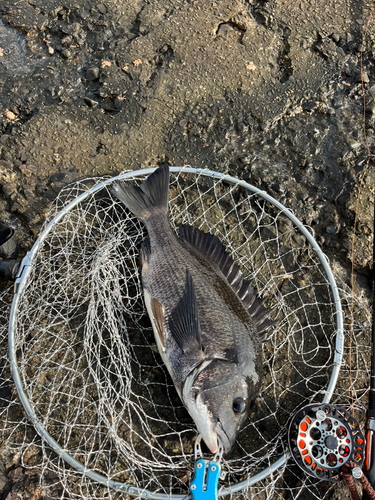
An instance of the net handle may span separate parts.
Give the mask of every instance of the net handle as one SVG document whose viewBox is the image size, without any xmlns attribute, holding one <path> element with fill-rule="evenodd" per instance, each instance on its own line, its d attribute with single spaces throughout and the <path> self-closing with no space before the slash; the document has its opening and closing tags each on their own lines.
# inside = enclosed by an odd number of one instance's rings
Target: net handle
<svg viewBox="0 0 375 500">
<path fill-rule="evenodd" d="M 64 215 L 88 197 L 96 193 L 116 180 L 126 180 L 148 175 L 154 172 L 157 168 L 149 168 L 136 171 L 127 172 L 111 178 L 97 184 L 77 197 L 68 204 L 50 221 L 23 260 L 20 267 L 20 271 L 15 283 L 14 296 L 11 309 L 8 333 L 8 342 L 11 373 L 21 402 L 28 416 L 38 433 L 50 446 L 56 454 L 72 467 L 91 479 L 116 491 L 125 493 L 132 496 L 161 500 L 185 500 L 187 495 L 168 494 L 154 493 L 148 490 L 135 487 L 111 480 L 87 468 L 68 454 L 60 446 L 45 429 L 34 413 L 23 387 L 17 364 L 16 351 L 17 313 L 20 297 L 27 283 L 35 256 L 54 225 L 62 219 Z M 344 346 L 343 317 L 340 298 L 335 280 L 326 257 L 311 234 L 294 215 L 292 212 L 267 193 L 245 182 L 228 175 L 206 169 L 193 168 L 189 166 L 177 167 L 170 167 L 171 172 L 183 172 L 215 178 L 241 187 L 258 195 L 275 206 L 294 223 L 307 239 L 316 252 L 329 280 L 335 303 L 337 329 L 332 374 L 322 402 L 329 403 L 337 382 L 342 361 Z M 262 480 L 286 464 L 291 455 L 287 451 L 278 460 L 262 471 L 234 485 L 220 490 L 217 496 L 223 496 L 237 492 Z"/>
</svg>

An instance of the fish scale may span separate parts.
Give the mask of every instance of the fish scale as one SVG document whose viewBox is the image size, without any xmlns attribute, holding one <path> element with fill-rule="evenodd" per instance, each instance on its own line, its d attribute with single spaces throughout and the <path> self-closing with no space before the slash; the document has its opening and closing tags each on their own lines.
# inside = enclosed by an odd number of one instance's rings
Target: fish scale
<svg viewBox="0 0 375 500">
<path fill-rule="evenodd" d="M 179 239 L 173 231 L 168 219 L 169 168 L 162 165 L 138 187 L 123 183 L 114 185 L 112 191 L 147 227 L 149 242 L 144 242 L 141 252 L 142 282 L 146 307 L 149 314 L 159 352 L 170 374 L 179 395 L 194 421 L 201 436 L 212 453 L 216 453 L 221 445 L 227 454 L 235 442 L 238 432 L 247 419 L 251 402 L 258 394 L 262 377 L 261 332 L 273 325 L 268 312 L 248 282 L 244 280 L 239 268 L 225 251 L 224 246 L 216 237 L 189 226 L 181 226 Z"/>
</svg>

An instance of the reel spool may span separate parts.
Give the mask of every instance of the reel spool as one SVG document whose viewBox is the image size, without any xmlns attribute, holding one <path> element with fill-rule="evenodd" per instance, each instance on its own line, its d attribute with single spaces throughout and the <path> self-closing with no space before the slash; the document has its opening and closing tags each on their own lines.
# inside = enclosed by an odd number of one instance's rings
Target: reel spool
<svg viewBox="0 0 375 500">
<path fill-rule="evenodd" d="M 342 480 L 342 466 L 349 461 L 353 461 L 360 467 L 364 461 L 365 440 L 358 423 L 344 408 L 326 404 L 313 404 L 303 407 L 293 418 L 290 425 L 288 437 L 291 452 L 295 461 L 306 473 L 319 479 L 336 483 Z"/>
</svg>

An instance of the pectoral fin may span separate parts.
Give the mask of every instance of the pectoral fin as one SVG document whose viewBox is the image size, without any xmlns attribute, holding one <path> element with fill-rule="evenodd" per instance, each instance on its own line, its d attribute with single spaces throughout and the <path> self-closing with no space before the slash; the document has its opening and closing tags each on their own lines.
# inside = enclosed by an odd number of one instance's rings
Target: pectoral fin
<svg viewBox="0 0 375 500">
<path fill-rule="evenodd" d="M 140 257 L 140 263 L 143 275 L 147 275 L 147 274 L 149 270 L 149 263 L 151 256 L 151 251 L 150 242 L 149 238 L 145 238 L 141 246 Z"/>
<path fill-rule="evenodd" d="M 184 293 L 181 299 L 169 317 L 169 329 L 173 338 L 177 343 L 181 350 L 185 353 L 190 350 L 196 349 L 197 350 L 202 351 L 199 319 L 197 302 L 193 280 L 191 275 L 187 269 L 186 274 L 186 279 Z"/>
<path fill-rule="evenodd" d="M 151 300 L 151 308 L 155 334 L 157 335 L 161 346 L 164 352 L 165 350 L 164 326 L 164 319 L 165 315 L 163 306 L 157 299 L 153 298 Z"/>
</svg>

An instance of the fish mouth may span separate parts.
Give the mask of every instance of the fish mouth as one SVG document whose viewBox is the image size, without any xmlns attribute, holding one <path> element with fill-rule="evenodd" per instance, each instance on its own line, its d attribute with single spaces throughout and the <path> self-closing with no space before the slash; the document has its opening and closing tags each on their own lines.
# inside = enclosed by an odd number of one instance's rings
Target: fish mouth
<svg viewBox="0 0 375 500">
<path fill-rule="evenodd" d="M 214 433 L 216 436 L 216 447 L 215 451 L 209 450 L 213 453 L 215 453 L 219 451 L 221 445 L 225 454 L 229 452 L 232 446 L 232 444 L 220 421 L 216 424 L 216 425 L 214 429 Z"/>
<path fill-rule="evenodd" d="M 201 434 L 200 435 L 203 439 L 206 445 L 212 454 L 221 453 L 227 453 L 230 451 L 232 444 L 228 436 L 219 421 L 211 430 L 209 433 Z"/>
</svg>

